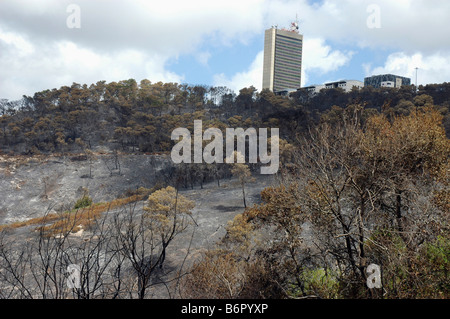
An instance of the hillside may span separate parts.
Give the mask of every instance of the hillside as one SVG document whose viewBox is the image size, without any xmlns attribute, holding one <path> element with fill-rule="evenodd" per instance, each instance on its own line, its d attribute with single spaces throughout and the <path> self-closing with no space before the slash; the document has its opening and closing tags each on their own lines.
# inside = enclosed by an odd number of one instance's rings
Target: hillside
<svg viewBox="0 0 450 319">
<path fill-rule="evenodd" d="M 20 101 L 1 101 L 0 134 L 0 298 L 255 298 L 448 298 L 450 291 L 448 276 L 450 249 L 449 215 L 450 88 L 449 83 L 421 86 L 417 94 L 410 86 L 399 89 L 364 89 L 345 93 L 339 89 L 324 90 L 314 97 L 301 90 L 289 96 L 276 96 L 268 91 L 257 92 L 254 88 L 243 88 L 237 95 L 225 88 L 129 81 L 73 86 L 39 92 Z M 280 168 L 276 175 L 259 176 L 259 164 L 174 164 L 169 155 L 174 143 L 170 138 L 173 128 L 184 127 L 192 131 L 194 120 L 203 120 L 203 128 L 280 128 Z M 368 283 L 368 265 L 381 266 L 383 277 L 378 279 L 383 288 L 373 289 Z M 67 284 L 68 266 L 74 266 L 81 280 L 79 288 Z"/>
<path fill-rule="evenodd" d="M 298 133 L 306 132 L 308 126 L 316 124 L 325 116 L 336 116 L 336 107 L 342 109 L 349 105 L 362 104 L 369 114 L 380 112 L 390 115 L 408 114 L 411 110 L 428 105 L 437 105 L 444 118 L 443 123 L 448 136 L 450 132 L 450 84 L 446 83 L 419 87 L 419 92 L 415 94 L 412 87 L 403 87 L 399 90 L 386 88 L 376 89 L 369 87 L 347 93 L 339 89 L 330 89 L 313 96 L 301 90 L 288 97 L 276 96 L 269 91 L 258 92 L 253 87 L 241 89 L 237 94 L 224 87 L 191 86 L 172 83 L 153 83 L 144 79 L 138 84 L 134 79 L 108 83 L 103 80 L 91 85 L 74 83 L 70 86 L 35 93 L 18 101 L 0 100 L 0 149 L 6 154 L 26 154 L 79 153 L 87 149 L 95 151 L 104 148 L 129 153 L 135 152 L 146 153 L 169 152 L 173 144 L 169 134 L 177 127 L 192 128 L 194 119 L 202 119 L 205 127 L 281 127 L 281 137 L 291 142 Z"/>
</svg>

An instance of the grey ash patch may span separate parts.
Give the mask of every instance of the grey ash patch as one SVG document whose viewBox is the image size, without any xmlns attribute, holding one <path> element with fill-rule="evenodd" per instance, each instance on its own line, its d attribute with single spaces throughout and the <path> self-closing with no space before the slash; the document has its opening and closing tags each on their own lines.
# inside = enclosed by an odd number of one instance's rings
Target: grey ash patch
<svg viewBox="0 0 450 319">
<path fill-rule="evenodd" d="M 213 209 L 219 211 L 223 212 L 236 211 L 242 209 L 242 206 L 231 206 L 217 205 L 219 206 L 214 206 Z"/>
</svg>

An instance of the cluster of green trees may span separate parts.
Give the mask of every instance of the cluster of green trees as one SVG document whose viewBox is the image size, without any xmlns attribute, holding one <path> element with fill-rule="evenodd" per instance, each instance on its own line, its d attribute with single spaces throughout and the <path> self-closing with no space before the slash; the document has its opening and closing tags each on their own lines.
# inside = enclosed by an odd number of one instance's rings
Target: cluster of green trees
<svg viewBox="0 0 450 319">
<path fill-rule="evenodd" d="M 238 94 L 224 87 L 193 86 L 174 83 L 152 83 L 146 79 L 138 83 L 133 79 L 107 83 L 103 80 L 91 85 L 73 83 L 72 85 L 36 93 L 32 96 L 25 96 L 19 101 L 0 100 L 0 146 L 2 151 L 23 154 L 61 152 L 76 152 L 83 148 L 93 148 L 103 145 L 126 152 L 165 152 L 171 149 L 170 132 L 177 127 L 192 127 L 194 119 L 202 119 L 205 127 L 280 127 L 282 136 L 289 141 L 312 124 L 319 122 L 326 115 L 331 120 L 335 113 L 332 108 L 345 108 L 348 104 L 361 103 L 367 109 L 392 115 L 407 114 L 415 108 L 435 104 L 444 116 L 444 126 L 450 135 L 450 103 L 448 99 L 450 92 L 450 83 L 421 86 L 417 94 L 412 87 L 403 87 L 399 90 L 366 88 L 346 93 L 340 89 L 325 90 L 314 96 L 302 90 L 289 96 L 278 96 L 267 90 L 259 92 L 253 87 L 241 89 Z"/>
</svg>

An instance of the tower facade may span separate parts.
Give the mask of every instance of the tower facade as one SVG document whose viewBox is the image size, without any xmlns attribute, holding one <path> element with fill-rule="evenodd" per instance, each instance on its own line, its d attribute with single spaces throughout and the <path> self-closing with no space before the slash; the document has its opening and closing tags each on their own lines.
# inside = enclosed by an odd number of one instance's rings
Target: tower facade
<svg viewBox="0 0 450 319">
<path fill-rule="evenodd" d="M 302 54 L 303 44 L 303 35 L 298 33 L 298 25 L 293 22 L 291 30 L 279 29 L 273 27 L 265 31 L 264 52 L 263 79 L 263 89 L 268 89 L 276 93 L 286 91 L 296 90 L 301 87 Z"/>
</svg>

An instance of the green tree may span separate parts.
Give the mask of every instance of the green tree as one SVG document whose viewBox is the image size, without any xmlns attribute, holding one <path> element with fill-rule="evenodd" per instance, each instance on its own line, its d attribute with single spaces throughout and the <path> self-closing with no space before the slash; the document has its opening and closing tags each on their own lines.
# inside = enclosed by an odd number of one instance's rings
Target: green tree
<svg viewBox="0 0 450 319">
<path fill-rule="evenodd" d="M 165 259 L 167 247 L 175 237 L 177 235 L 185 230 L 189 224 L 189 221 L 191 217 L 191 212 L 195 205 L 194 202 L 179 194 L 175 188 L 168 186 L 168 187 L 158 190 L 153 193 L 148 197 L 147 204 L 144 208 L 145 213 L 144 217 L 150 229 L 151 229 L 160 236 L 161 244 L 161 248 L 160 267 L 162 267 Z"/>
</svg>

